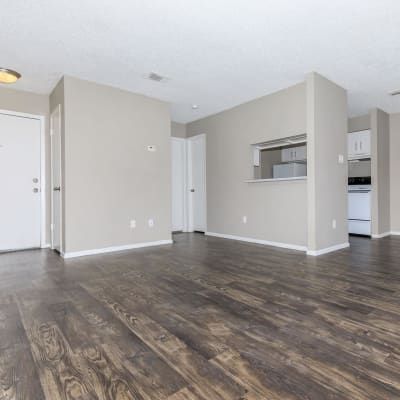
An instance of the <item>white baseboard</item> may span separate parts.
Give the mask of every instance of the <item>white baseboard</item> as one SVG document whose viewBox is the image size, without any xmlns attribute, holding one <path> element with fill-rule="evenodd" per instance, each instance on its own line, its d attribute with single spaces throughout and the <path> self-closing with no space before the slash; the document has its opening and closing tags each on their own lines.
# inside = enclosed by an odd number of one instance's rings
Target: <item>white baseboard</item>
<svg viewBox="0 0 400 400">
<path fill-rule="evenodd" d="M 51 244 L 50 243 L 46 243 L 46 244 L 41 245 L 41 249 L 44 249 L 52 247 L 51 246 Z"/>
<path fill-rule="evenodd" d="M 390 232 L 384 232 L 386 233 L 376 234 L 372 234 L 371 237 L 375 239 L 378 239 L 386 237 L 391 235 L 392 234 L 394 233 Z"/>
<path fill-rule="evenodd" d="M 347 243 L 344 243 L 326 248 L 318 250 L 307 250 L 307 255 L 313 256 L 317 256 L 325 254 L 339 250 L 346 248 L 347 248 L 350 246 L 349 242 L 345 242 Z"/>
<path fill-rule="evenodd" d="M 263 240 L 233 235 L 223 234 L 212 232 L 205 232 L 205 235 L 210 236 L 228 239 L 246 242 L 257 244 L 272 246 L 277 247 L 289 249 L 301 251 L 307 251 L 307 248 L 304 246 L 290 244 L 270 241 Z"/>
<path fill-rule="evenodd" d="M 171 240 L 161 240 L 159 241 L 147 242 L 118 246 L 114 246 L 105 248 L 88 250 L 73 252 L 62 253 L 61 256 L 66 259 L 84 256 L 95 255 L 101 254 L 121 251 L 141 248 L 155 246 L 171 244 L 174 242 Z"/>
<path fill-rule="evenodd" d="M 400 235 L 400 231 L 393 231 L 392 230 L 391 235 L 395 235 L 396 236 Z"/>
</svg>

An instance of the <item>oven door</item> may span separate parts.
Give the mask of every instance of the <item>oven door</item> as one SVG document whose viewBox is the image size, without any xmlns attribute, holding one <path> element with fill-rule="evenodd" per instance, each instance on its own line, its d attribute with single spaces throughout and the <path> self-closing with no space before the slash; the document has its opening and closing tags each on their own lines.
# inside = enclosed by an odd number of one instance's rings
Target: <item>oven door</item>
<svg viewBox="0 0 400 400">
<path fill-rule="evenodd" d="M 355 190 L 353 191 L 349 191 L 348 196 L 348 219 L 352 220 L 371 221 L 371 191 Z"/>
</svg>

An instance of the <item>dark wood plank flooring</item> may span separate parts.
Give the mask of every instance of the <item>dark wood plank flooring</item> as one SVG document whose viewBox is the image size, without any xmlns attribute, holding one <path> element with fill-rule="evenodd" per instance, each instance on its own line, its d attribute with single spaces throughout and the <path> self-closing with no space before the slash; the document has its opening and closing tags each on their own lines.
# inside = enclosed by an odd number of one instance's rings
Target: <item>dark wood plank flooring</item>
<svg viewBox="0 0 400 400">
<path fill-rule="evenodd" d="M 297 252 L 208 237 L 198 234 L 177 234 L 175 245 L 64 261 L 49 250 L 27 251 L 0 255 L 0 400 L 95 400 L 155 400 L 159 399 L 178 400 L 287 400 L 304 399 L 313 400 L 366 399 L 381 400 L 400 399 L 400 238 L 393 237 L 380 240 L 351 238 L 352 248 L 316 258 Z"/>
</svg>

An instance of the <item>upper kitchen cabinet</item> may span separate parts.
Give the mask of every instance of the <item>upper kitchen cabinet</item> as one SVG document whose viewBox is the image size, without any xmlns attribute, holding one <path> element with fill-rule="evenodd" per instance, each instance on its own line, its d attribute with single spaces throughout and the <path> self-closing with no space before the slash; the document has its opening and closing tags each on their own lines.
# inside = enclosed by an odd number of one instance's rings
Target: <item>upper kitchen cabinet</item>
<svg viewBox="0 0 400 400">
<path fill-rule="evenodd" d="M 297 146 L 285 148 L 282 149 L 282 162 L 298 161 L 302 161 L 307 159 L 307 150 L 306 145 L 301 145 L 303 146 Z"/>
<path fill-rule="evenodd" d="M 349 133 L 348 138 L 348 157 L 350 160 L 353 159 L 370 158 L 371 154 L 371 135 L 370 130 L 366 130 L 362 131 Z"/>
</svg>

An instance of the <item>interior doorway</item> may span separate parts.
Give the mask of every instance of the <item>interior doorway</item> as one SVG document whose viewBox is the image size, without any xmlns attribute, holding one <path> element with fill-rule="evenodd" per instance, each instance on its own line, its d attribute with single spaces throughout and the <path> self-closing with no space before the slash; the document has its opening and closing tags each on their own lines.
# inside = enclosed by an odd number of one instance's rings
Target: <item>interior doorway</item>
<svg viewBox="0 0 400 400">
<path fill-rule="evenodd" d="M 5 111 L 0 111 L 0 180 L 2 188 L 2 193 L 0 197 L 0 251 L 10 251 L 44 247 L 45 243 L 45 190 L 44 167 L 44 117 Z"/>
<path fill-rule="evenodd" d="M 189 231 L 206 232 L 207 228 L 206 193 L 206 134 L 201 134 L 188 138 L 188 182 L 189 192 L 188 201 L 189 217 L 188 221 Z"/>
<path fill-rule="evenodd" d="M 202 134 L 188 138 L 171 138 L 171 152 L 172 212 L 171 216 L 172 224 L 172 232 L 206 232 L 207 227 L 206 206 L 206 135 Z"/>
<path fill-rule="evenodd" d="M 61 253 L 62 251 L 62 171 L 61 148 L 61 105 L 58 105 L 52 112 L 50 116 L 50 126 L 51 148 L 51 205 L 52 203 L 51 212 L 51 248 Z"/>
</svg>

